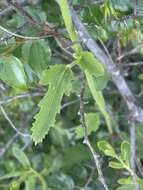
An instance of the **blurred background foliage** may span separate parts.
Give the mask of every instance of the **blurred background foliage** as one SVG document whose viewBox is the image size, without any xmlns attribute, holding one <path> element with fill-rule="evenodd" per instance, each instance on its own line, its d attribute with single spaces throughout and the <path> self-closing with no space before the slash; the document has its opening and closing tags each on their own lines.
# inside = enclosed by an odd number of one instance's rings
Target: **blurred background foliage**
<svg viewBox="0 0 143 190">
<path fill-rule="evenodd" d="M 72 83 L 72 92 L 70 96 L 63 96 L 61 113 L 57 115 L 55 126 L 51 128 L 49 133 L 41 144 L 35 146 L 28 136 L 21 135 L 11 128 L 9 123 L 4 116 L 3 112 L 0 113 L 0 190 L 43 190 L 73 190 L 77 189 L 92 190 L 104 190 L 103 186 L 100 184 L 92 156 L 86 146 L 82 144 L 84 133 L 80 123 L 79 106 L 79 97 L 81 82 L 81 72 L 78 67 L 73 68 L 76 77 Z M 31 133 L 30 129 L 33 121 L 33 117 L 38 111 L 37 105 L 47 90 L 47 87 L 40 85 L 39 82 L 43 70 L 55 64 L 69 64 L 72 58 L 63 51 L 53 36 L 38 40 L 28 40 L 12 37 L 5 32 L 0 30 L 0 100 L 0 104 L 14 124 L 18 130 L 23 132 L 23 134 Z M 72 0 L 72 4 L 82 20 L 94 38 L 102 46 L 101 41 L 105 43 L 110 53 L 137 99 L 139 105 L 143 106 L 142 96 L 143 88 L 143 48 L 142 44 L 143 36 L 143 1 L 117 0 L 94 1 L 92 0 Z M 112 157 L 106 157 L 97 147 L 97 142 L 103 140 L 110 142 L 116 151 L 120 153 L 120 144 L 125 140 L 129 142 L 128 113 L 124 103 L 112 82 L 110 77 L 107 73 L 106 76 L 99 78 L 98 87 L 103 90 L 107 106 L 108 111 L 111 115 L 113 120 L 113 135 L 109 134 L 106 124 L 93 99 L 86 84 L 84 99 L 85 102 L 86 122 L 89 128 L 88 132 L 92 145 L 100 155 L 100 160 L 103 172 L 110 189 L 125 190 L 134 189 L 131 183 L 126 181 L 123 183 L 116 182 L 121 178 L 126 178 L 128 175 L 124 169 L 115 169 L 107 166 Z M 42 0 L 37 3 L 30 3 L 23 7 L 32 17 L 36 21 L 41 24 L 47 23 L 52 27 L 57 28 L 67 39 L 68 37 L 58 4 L 52 0 Z M 25 36 L 43 36 L 47 34 L 42 27 L 36 27 L 29 23 L 20 11 L 15 11 L 7 16 L 0 18 L 0 25 L 14 32 L 18 30 L 18 33 Z M 140 177 L 143 175 L 142 165 L 143 159 L 143 150 L 142 146 L 143 136 L 143 126 L 136 126 L 137 146 L 137 170 Z M 5 1 L 0 1 L 1 11 L 6 8 Z M 141 180 L 141 188 L 143 183 Z"/>
</svg>

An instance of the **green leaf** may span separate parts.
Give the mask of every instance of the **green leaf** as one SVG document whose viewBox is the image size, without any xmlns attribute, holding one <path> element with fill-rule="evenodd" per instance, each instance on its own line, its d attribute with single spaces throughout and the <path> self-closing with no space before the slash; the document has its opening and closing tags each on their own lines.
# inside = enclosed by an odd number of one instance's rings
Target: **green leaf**
<svg viewBox="0 0 143 190">
<path fill-rule="evenodd" d="M 51 55 L 51 53 L 49 47 L 46 47 L 46 44 L 42 41 L 35 41 L 35 43 L 34 41 L 30 47 L 29 52 L 29 61 L 28 59 L 29 64 L 33 70 L 33 71 L 38 75 L 39 79 L 43 71 L 44 70 L 48 68 L 49 63 Z"/>
<path fill-rule="evenodd" d="M 49 70 L 45 71 L 41 80 L 41 83 L 44 84 L 49 84 L 49 88 L 48 91 L 45 96 L 40 102 L 39 104 L 40 108 L 41 108 L 39 112 L 36 116 L 35 118 L 35 122 L 33 123 L 32 132 L 32 137 L 35 142 L 35 144 L 42 142 L 42 140 L 48 132 L 50 128 L 50 127 L 54 126 L 56 114 L 60 112 L 60 106 L 62 98 L 64 94 L 68 94 L 71 89 L 71 81 L 73 78 L 72 70 L 64 65 L 53 65 Z"/>
<path fill-rule="evenodd" d="M 109 167 L 117 169 L 123 169 L 124 167 L 121 163 L 112 161 L 110 162 L 109 163 Z"/>
<path fill-rule="evenodd" d="M 26 190 L 35 190 L 36 182 L 36 181 L 35 177 L 30 176 L 25 182 L 26 188 Z"/>
<path fill-rule="evenodd" d="M 133 184 L 134 183 L 132 178 L 130 177 L 126 178 L 122 178 L 118 180 L 118 183 L 122 185 L 126 185 Z"/>
<path fill-rule="evenodd" d="M 140 189 L 142 190 L 143 188 L 143 179 L 139 179 L 138 177 L 138 184 L 140 185 Z"/>
<path fill-rule="evenodd" d="M 30 162 L 26 155 L 25 154 L 22 150 L 15 146 L 14 146 L 12 150 L 13 152 L 13 154 L 18 161 L 22 164 L 24 168 L 27 168 L 31 166 Z"/>
<path fill-rule="evenodd" d="M 124 185 L 122 186 L 117 188 L 116 190 L 135 190 L 135 186 L 133 185 Z"/>
<path fill-rule="evenodd" d="M 105 75 L 104 74 L 104 68 L 101 64 L 94 56 L 91 52 L 85 51 L 83 53 L 82 51 L 81 57 L 78 61 L 80 66 L 83 71 L 87 72 L 91 75 L 93 75 L 97 77 Z"/>
<path fill-rule="evenodd" d="M 32 43 L 32 41 L 26 41 L 22 46 L 21 50 L 22 58 L 24 61 L 28 63 L 29 58 L 30 54 L 30 50 Z"/>
<path fill-rule="evenodd" d="M 130 160 L 130 145 L 127 141 L 123 141 L 121 145 L 121 156 L 124 161 L 126 161 L 126 164 L 127 162 L 129 166 Z"/>
<path fill-rule="evenodd" d="M 20 186 L 20 185 L 19 181 L 13 181 L 10 186 L 10 190 L 19 190 Z"/>
<path fill-rule="evenodd" d="M 64 163 L 65 163 L 64 167 L 69 169 L 70 168 L 74 167 L 77 163 L 79 164 L 83 164 L 81 163 L 88 161 L 86 160 L 90 160 L 90 156 L 88 151 L 85 146 L 81 144 L 77 144 L 76 146 L 72 146 L 67 149 L 65 149 L 64 158 Z"/>
<path fill-rule="evenodd" d="M 73 25 L 71 16 L 70 15 L 69 5 L 67 0 L 57 0 L 57 1 L 59 4 L 61 10 L 62 16 L 64 20 L 65 25 L 69 35 L 72 42 L 75 42 L 79 40 L 77 33 L 76 33 Z M 77 54 L 81 54 L 80 53 L 82 50 L 81 46 L 78 44 L 77 44 L 73 45 L 73 46 Z"/>
<path fill-rule="evenodd" d="M 103 151 L 105 155 L 113 157 L 116 157 L 116 154 L 114 148 L 106 141 L 100 141 L 96 144 L 98 144 L 98 148 L 102 151 Z"/>
<path fill-rule="evenodd" d="M 95 113 L 89 113 L 85 114 L 85 121 L 87 126 L 88 134 L 89 135 L 93 132 L 97 131 L 99 127 L 100 123 L 99 114 Z M 81 125 L 77 127 L 75 131 L 77 136 L 77 138 L 83 138 L 84 136 L 84 130 L 82 126 Z"/>
<path fill-rule="evenodd" d="M 28 6 L 24 7 L 27 12 L 31 15 L 33 19 L 37 21 L 37 24 L 39 22 L 44 24 L 47 20 L 46 12 L 42 11 L 39 7 L 39 9 L 35 9 L 34 7 L 33 7 Z"/>
<path fill-rule="evenodd" d="M 73 190 L 75 189 L 75 185 L 73 179 L 69 176 L 66 175 L 62 173 L 58 174 L 56 174 L 50 175 L 48 179 L 48 183 L 52 190 Z"/>
<path fill-rule="evenodd" d="M 87 126 L 88 127 L 90 128 L 91 127 L 95 132 L 99 127 L 100 122 L 99 118 L 99 114 L 97 113 L 88 113 L 86 114 L 85 115 L 85 119 Z"/>
<path fill-rule="evenodd" d="M 21 172 L 13 171 L 15 172 L 12 172 L 2 176 L 0 176 L 0 180 L 3 180 L 11 178 L 20 176 L 21 174 Z"/>
<path fill-rule="evenodd" d="M 56 155 L 58 156 L 55 155 L 53 159 L 52 157 L 52 160 L 48 160 L 50 161 L 48 169 L 48 173 L 51 173 L 59 171 L 63 164 L 63 156 L 60 154 Z"/>
<path fill-rule="evenodd" d="M 17 89 L 24 90 L 28 89 L 27 88 L 26 80 L 26 76 L 25 74 L 23 65 L 19 59 L 13 56 L 8 56 L 10 57 L 1 57 L 0 60 L 0 79 L 7 83 L 8 85 Z"/>
<path fill-rule="evenodd" d="M 128 11 L 129 8 L 131 7 L 132 3 L 130 0 L 123 0 L 125 1 L 119 0 L 112 0 L 112 4 L 114 7 L 116 9 L 123 12 Z"/>
<path fill-rule="evenodd" d="M 101 91 L 106 87 L 109 80 L 108 76 L 105 74 L 104 76 L 96 77 L 92 78 L 94 79 L 94 83 L 97 90 L 97 91 Z"/>
<path fill-rule="evenodd" d="M 77 39 L 77 36 L 73 26 L 72 20 L 70 16 L 70 14 L 68 2 L 67 0 L 62 0 L 58 1 L 62 14 L 63 20 L 64 18 L 65 25 L 69 34 L 71 39 L 74 41 L 78 40 Z"/>
<path fill-rule="evenodd" d="M 143 74 L 139 74 L 138 77 L 138 79 L 143 80 Z"/>
<path fill-rule="evenodd" d="M 95 81 L 94 81 L 92 76 L 88 73 L 90 72 L 85 72 L 89 88 L 90 88 L 91 93 L 97 104 L 102 114 L 103 114 L 106 121 L 109 132 L 112 133 L 112 123 L 111 118 L 107 111 L 106 112 L 106 107 L 105 103 L 104 98 L 101 91 L 98 91 L 96 88 Z"/>
<path fill-rule="evenodd" d="M 143 124 L 136 124 L 136 142 L 137 140 L 136 144 L 138 145 L 136 145 L 138 156 L 142 158 L 143 156 L 143 150 L 142 146 L 143 142 L 142 144 L 143 140 L 143 135 L 142 137 L 143 131 Z"/>
<path fill-rule="evenodd" d="M 62 128 L 58 127 L 55 127 L 55 125 L 52 129 L 51 131 L 50 129 L 50 136 L 54 145 L 56 145 L 64 149 L 65 146 L 66 148 L 68 141 L 68 139 L 66 130 Z"/>
</svg>

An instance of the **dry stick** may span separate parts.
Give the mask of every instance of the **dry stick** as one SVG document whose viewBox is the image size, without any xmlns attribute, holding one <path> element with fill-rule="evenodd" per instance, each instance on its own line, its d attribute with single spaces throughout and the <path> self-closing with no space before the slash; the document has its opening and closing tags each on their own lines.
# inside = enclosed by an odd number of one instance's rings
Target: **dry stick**
<svg viewBox="0 0 143 190">
<path fill-rule="evenodd" d="M 140 190 L 139 183 L 138 185 L 137 178 L 138 178 L 136 172 L 136 134 L 135 127 L 135 123 L 131 121 L 129 121 L 130 129 L 130 144 L 131 156 L 130 161 L 132 172 L 132 176 L 135 188 L 135 190 Z"/>
<path fill-rule="evenodd" d="M 83 99 L 85 87 L 85 81 L 83 77 L 82 83 L 83 81 L 80 94 L 80 115 L 82 127 L 84 128 L 85 135 L 84 133 L 84 139 L 83 144 L 87 145 L 87 146 L 89 149 L 93 157 L 95 165 L 97 169 L 98 175 L 99 180 L 105 189 L 105 190 L 109 190 L 109 189 L 106 182 L 104 177 L 102 171 L 100 164 L 100 162 L 98 158 L 98 156 L 96 152 L 93 148 L 89 140 L 88 135 L 87 128 L 85 120 L 84 107 L 84 103 Z"/>
<path fill-rule="evenodd" d="M 140 107 L 136 105 L 135 99 L 126 82 L 124 78 L 121 74 L 119 69 L 116 66 L 116 65 L 104 52 L 97 44 L 93 38 L 91 36 L 85 27 L 72 7 L 71 8 L 71 14 L 73 22 L 78 33 L 81 41 L 85 47 L 86 47 L 98 58 L 105 67 L 108 72 L 112 77 L 113 81 L 117 87 L 119 91 L 127 105 L 130 112 L 133 120 L 139 122 L 139 123 L 143 123 L 143 111 Z"/>
</svg>

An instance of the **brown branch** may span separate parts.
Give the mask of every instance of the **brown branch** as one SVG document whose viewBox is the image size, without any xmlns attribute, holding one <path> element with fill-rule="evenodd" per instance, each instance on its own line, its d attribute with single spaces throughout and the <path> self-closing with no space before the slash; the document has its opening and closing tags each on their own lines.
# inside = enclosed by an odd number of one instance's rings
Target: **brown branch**
<svg viewBox="0 0 143 190">
<path fill-rule="evenodd" d="M 84 25 L 81 21 L 76 13 L 72 7 L 69 9 L 71 10 L 71 14 L 74 25 L 79 35 L 80 39 L 84 46 L 90 50 L 99 60 L 105 67 L 108 72 L 112 77 L 112 79 L 119 91 L 123 98 L 126 103 L 131 115 L 132 120 L 136 121 L 140 123 L 143 123 L 143 111 L 140 107 L 136 105 L 136 102 L 134 97 L 124 78 L 121 74 L 119 69 L 116 66 L 116 65 L 111 58 L 107 56 L 103 50 L 102 50 L 91 36 Z"/>
</svg>

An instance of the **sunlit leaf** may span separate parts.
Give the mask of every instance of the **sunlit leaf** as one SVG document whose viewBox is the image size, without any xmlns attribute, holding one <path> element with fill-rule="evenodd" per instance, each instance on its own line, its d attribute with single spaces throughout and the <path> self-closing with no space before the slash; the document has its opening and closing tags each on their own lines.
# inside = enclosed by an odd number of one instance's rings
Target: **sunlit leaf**
<svg viewBox="0 0 143 190">
<path fill-rule="evenodd" d="M 37 114 L 35 118 L 35 122 L 33 123 L 32 132 L 32 137 L 36 144 L 43 141 L 42 140 L 48 132 L 51 126 L 52 127 L 53 126 L 55 122 L 55 118 L 58 112 L 59 114 L 60 110 L 60 106 L 62 98 L 64 94 L 68 94 L 71 89 L 71 80 L 73 79 L 73 75 L 71 70 L 64 65 L 55 65 L 45 72 L 41 80 L 41 83 L 45 85 L 49 83 L 49 87 L 48 91 L 44 97 L 39 103 L 40 109 L 39 113 Z"/>
<path fill-rule="evenodd" d="M 103 151 L 105 155 L 113 157 L 116 157 L 116 154 L 114 148 L 106 141 L 100 141 L 96 144 L 98 144 L 98 148 L 102 151 Z"/>
<path fill-rule="evenodd" d="M 104 74 L 104 68 L 98 60 L 94 57 L 92 53 L 88 52 L 84 52 L 81 54 L 81 58 L 79 60 L 80 67 L 81 67 L 83 71 L 87 71 L 89 74 L 94 75 L 97 77 L 105 75 Z"/>
<path fill-rule="evenodd" d="M 116 169 L 123 169 L 124 167 L 120 162 L 116 162 L 110 161 L 109 163 L 109 167 Z"/>
<path fill-rule="evenodd" d="M 123 141 L 121 145 L 121 156 L 123 160 L 127 163 L 128 163 L 129 166 L 130 160 L 130 145 L 127 141 Z"/>
<path fill-rule="evenodd" d="M 95 113 L 88 113 L 86 114 L 85 115 L 85 120 L 87 127 L 88 135 L 89 135 L 93 132 L 97 131 L 99 127 L 100 123 L 99 116 L 99 114 Z M 75 131 L 77 136 L 77 138 L 83 138 L 84 136 L 84 129 L 81 125 L 77 127 L 76 127 Z"/>
<path fill-rule="evenodd" d="M 94 81 L 92 76 L 87 72 L 86 73 L 85 72 L 89 88 L 93 97 L 96 102 L 98 106 L 106 121 L 109 132 L 112 133 L 112 123 L 111 118 L 108 112 L 107 112 L 105 103 L 104 98 L 102 94 L 102 91 L 98 91 L 96 88 L 95 81 Z"/>
</svg>

